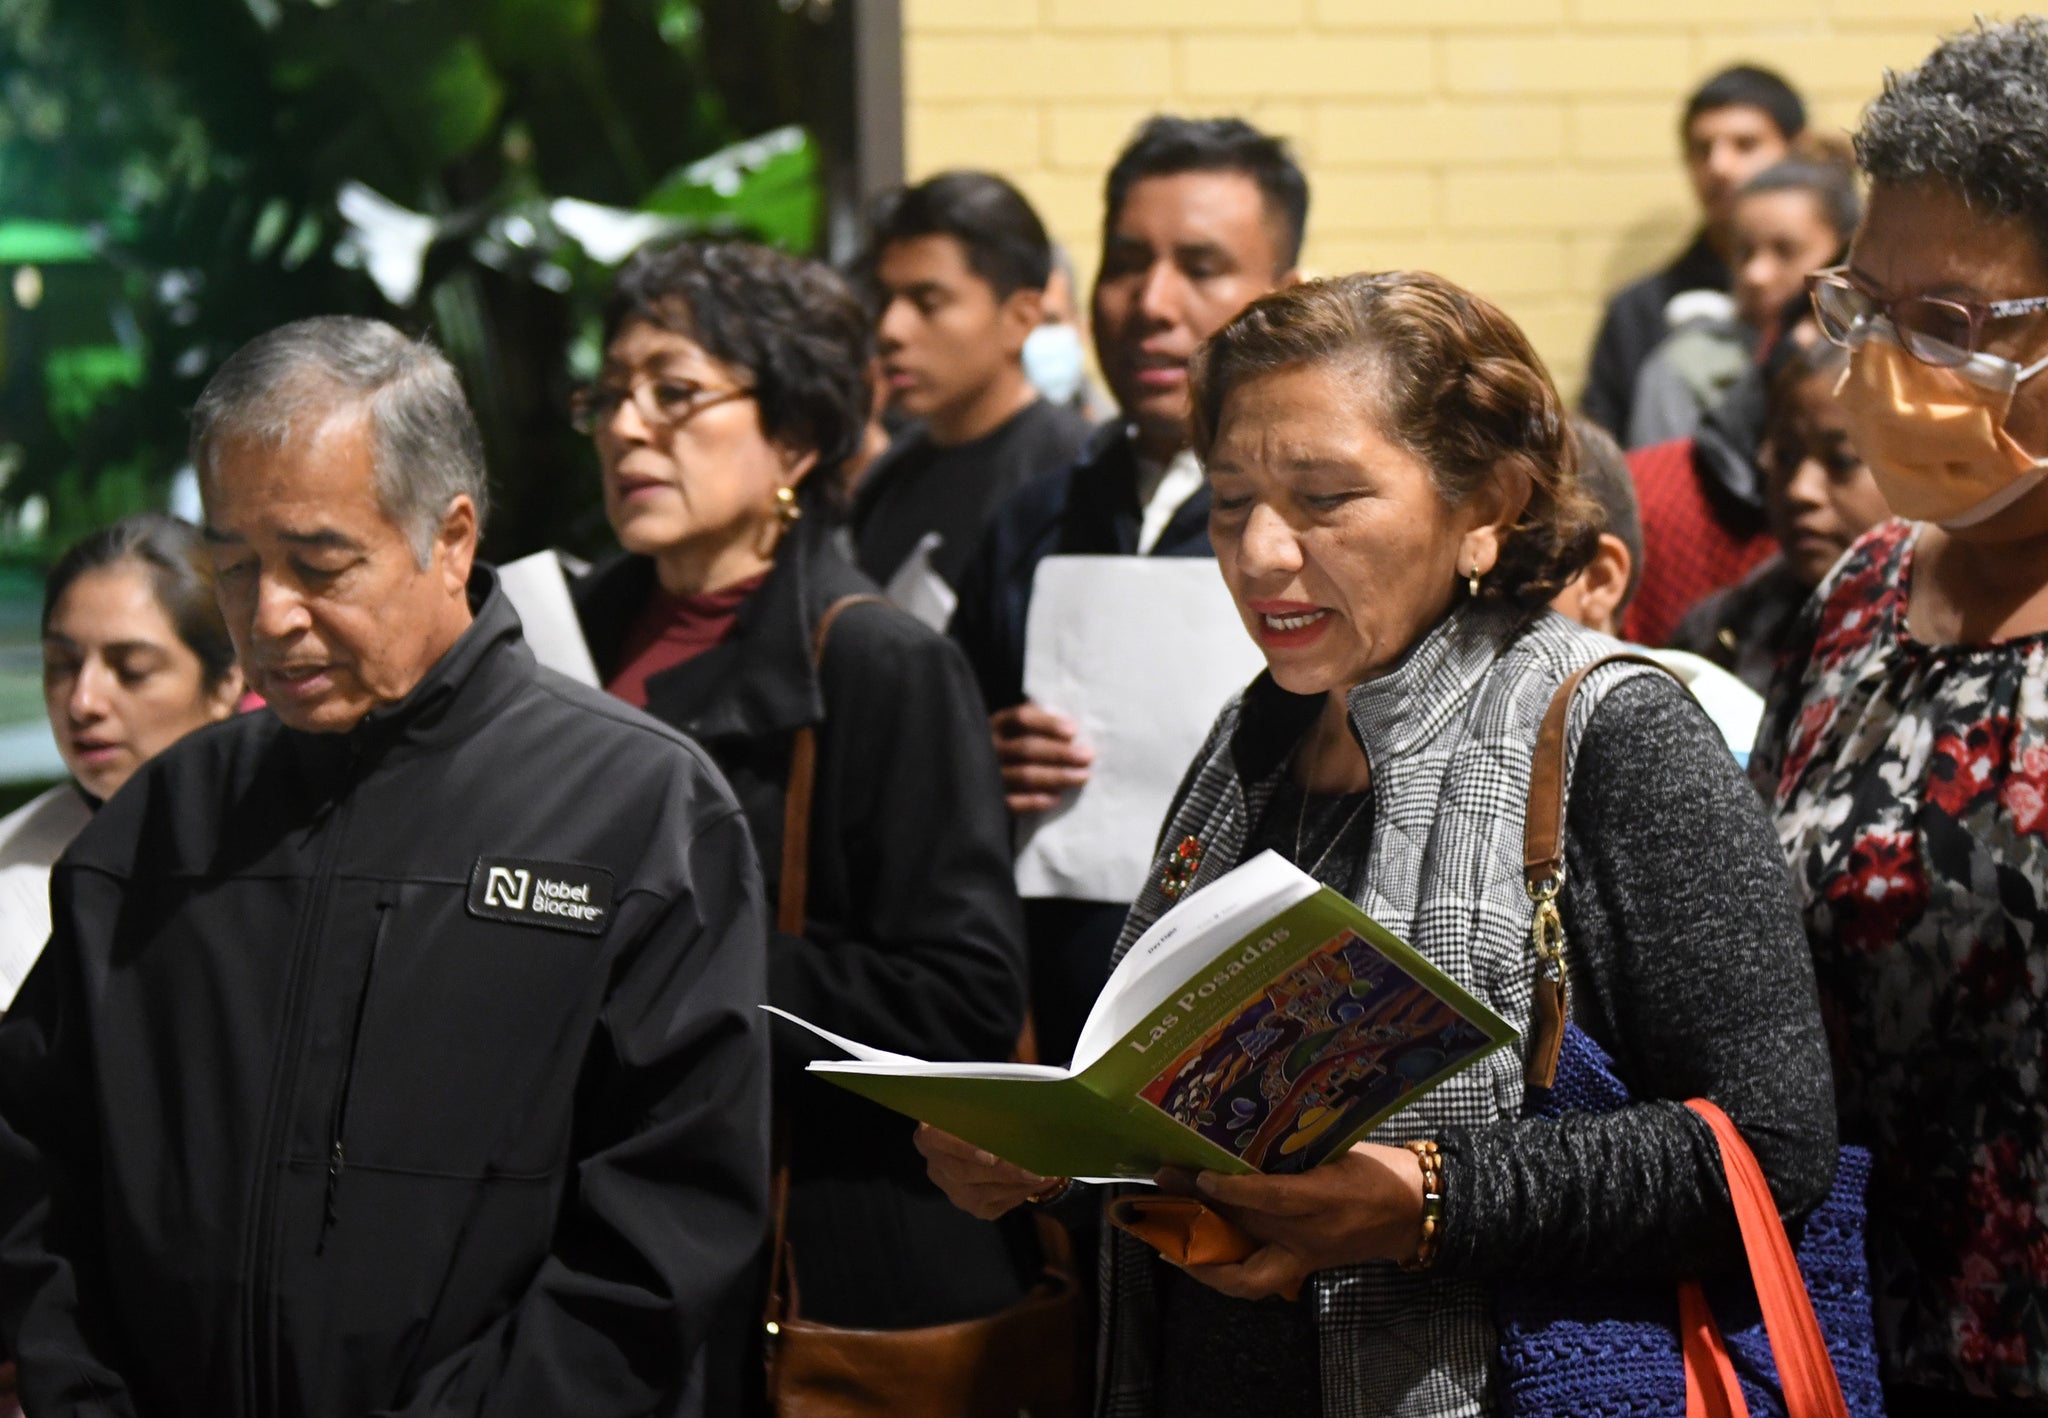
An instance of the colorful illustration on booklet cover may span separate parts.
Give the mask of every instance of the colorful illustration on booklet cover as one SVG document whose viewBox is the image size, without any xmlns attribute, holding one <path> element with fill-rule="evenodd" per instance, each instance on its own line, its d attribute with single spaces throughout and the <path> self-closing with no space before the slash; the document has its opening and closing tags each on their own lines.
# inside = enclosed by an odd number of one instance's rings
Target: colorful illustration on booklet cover
<svg viewBox="0 0 2048 1418">
<path fill-rule="evenodd" d="M 1403 1096 L 1491 1046 L 1487 1035 L 1354 933 L 1343 930 L 1214 1027 L 1141 1090 L 1141 1096 L 1182 1124 L 1263 1172 L 1301 1172 L 1323 1160 L 1364 1121 L 1397 1105 Z"/>
</svg>

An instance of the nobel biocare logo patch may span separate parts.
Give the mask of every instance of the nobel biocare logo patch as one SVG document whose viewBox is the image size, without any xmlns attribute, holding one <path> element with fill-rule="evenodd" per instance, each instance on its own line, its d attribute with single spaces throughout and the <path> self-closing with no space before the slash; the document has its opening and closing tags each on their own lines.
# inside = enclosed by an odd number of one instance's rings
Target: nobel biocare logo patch
<svg viewBox="0 0 2048 1418">
<path fill-rule="evenodd" d="M 608 922 L 613 902 L 613 877 L 602 869 L 557 862 L 496 857 L 479 857 L 473 869 L 467 900 L 467 911 L 475 917 L 592 935 L 602 934 Z"/>
</svg>

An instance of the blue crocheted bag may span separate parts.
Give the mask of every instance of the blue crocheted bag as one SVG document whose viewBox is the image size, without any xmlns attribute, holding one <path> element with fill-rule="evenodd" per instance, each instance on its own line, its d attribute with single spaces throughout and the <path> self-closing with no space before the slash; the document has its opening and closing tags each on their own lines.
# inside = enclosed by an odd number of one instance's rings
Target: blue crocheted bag
<svg viewBox="0 0 2048 1418">
<path fill-rule="evenodd" d="M 1504 1412 L 1515 1418 L 1685 1418 L 1686 1390 L 1674 1283 L 1604 1283 L 1505 1286 L 1498 1298 Z M 1854 1418 L 1883 1418 L 1863 1240 L 1869 1157 L 1863 1149 L 1843 1146 L 1831 1193 L 1793 1234 L 1795 1252 L 1848 1408 Z M 1706 1289 L 1751 1415 L 1784 1414 L 1775 1365 L 1755 1295 L 1745 1273 L 1708 1281 Z M 1531 1095 L 1533 1116 L 1556 1117 L 1568 1112 L 1610 1112 L 1628 1103 L 1631 1097 L 1598 1044 L 1574 1025 L 1566 1025 L 1554 1087 Z"/>
</svg>

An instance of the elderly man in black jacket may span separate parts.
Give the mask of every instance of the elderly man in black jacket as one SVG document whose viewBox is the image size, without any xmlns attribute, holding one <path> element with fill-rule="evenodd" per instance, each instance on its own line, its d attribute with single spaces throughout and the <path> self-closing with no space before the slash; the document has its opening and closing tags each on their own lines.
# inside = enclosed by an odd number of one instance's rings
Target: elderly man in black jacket
<svg viewBox="0 0 2048 1418">
<path fill-rule="evenodd" d="M 446 360 L 375 321 L 322 319 L 281 327 L 231 357 L 199 401 L 193 440 L 224 608 L 251 683 L 271 707 L 190 738 L 146 766 L 107 804 L 54 872 L 54 939 L 0 1029 L 0 1335 L 19 1358 L 27 1410 L 40 1415 L 635 1415 L 672 1411 L 713 1309 L 761 1243 L 767 1186 L 764 920 L 753 850 L 730 790 L 688 739 L 537 666 L 492 575 L 471 565 L 486 496 L 477 430 Z"/>
</svg>

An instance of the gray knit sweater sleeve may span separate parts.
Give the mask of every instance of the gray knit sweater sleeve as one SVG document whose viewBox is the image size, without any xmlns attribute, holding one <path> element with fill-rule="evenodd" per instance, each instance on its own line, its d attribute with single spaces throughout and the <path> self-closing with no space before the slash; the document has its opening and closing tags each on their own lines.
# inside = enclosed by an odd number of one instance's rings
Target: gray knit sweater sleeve
<svg viewBox="0 0 2048 1418">
<path fill-rule="evenodd" d="M 1611 1056 L 1637 1102 L 1614 1114 L 1519 1120 L 1450 1131 L 1444 1136 L 1445 1218 L 1438 1269 L 1465 1276 L 1667 1276 L 1720 1270 L 1740 1258 L 1740 1245 L 1713 1135 L 1682 1101 L 1701 1096 L 1716 1102 L 1743 1131 L 1788 1218 L 1816 1205 L 1832 1182 L 1836 1145 L 1832 1085 L 1808 951 L 1784 862 L 1763 805 L 1697 706 L 1662 676 L 1627 680 L 1603 699 L 1582 739 L 1568 806 L 1566 918 L 1573 1017 Z"/>
</svg>

